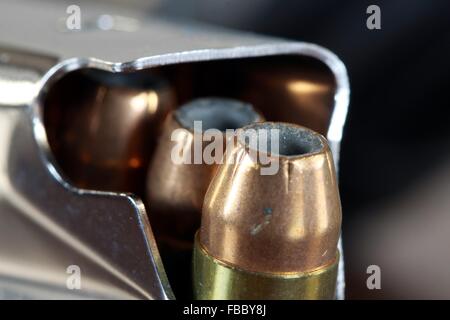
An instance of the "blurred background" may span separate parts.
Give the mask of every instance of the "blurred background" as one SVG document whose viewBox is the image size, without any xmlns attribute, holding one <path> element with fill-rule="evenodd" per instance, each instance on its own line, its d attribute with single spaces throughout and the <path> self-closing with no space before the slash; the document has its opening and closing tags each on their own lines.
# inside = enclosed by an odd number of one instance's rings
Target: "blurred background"
<svg viewBox="0 0 450 320">
<path fill-rule="evenodd" d="M 343 231 L 347 284 L 346 294 L 348 299 L 413 298 L 450 299 L 450 118 L 449 114 L 450 60 L 450 1 L 412 1 L 400 0 L 378 1 L 349 0 L 345 1 L 280 0 L 172 0 L 149 4 L 160 15 L 178 19 L 193 19 L 236 29 L 315 43 L 326 47 L 338 55 L 348 68 L 351 88 L 350 110 L 343 140 L 340 167 L 340 187 L 343 209 Z M 381 30 L 368 30 L 366 26 L 366 9 L 373 3 L 381 8 Z M 366 284 L 368 266 L 374 264 L 381 267 L 381 290 L 368 290 Z"/>
</svg>

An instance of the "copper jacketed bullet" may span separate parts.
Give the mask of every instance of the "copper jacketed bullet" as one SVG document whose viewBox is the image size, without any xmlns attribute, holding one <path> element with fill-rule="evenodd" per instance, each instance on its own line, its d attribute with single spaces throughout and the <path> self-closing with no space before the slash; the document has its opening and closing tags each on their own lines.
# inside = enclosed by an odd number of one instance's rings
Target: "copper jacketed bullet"
<svg viewBox="0 0 450 320">
<path fill-rule="evenodd" d="M 252 84 L 242 97 L 260 108 L 266 117 L 274 121 L 286 121 L 304 125 L 311 129 L 320 133 L 326 133 L 330 121 L 331 113 L 330 107 L 333 103 L 336 86 L 333 79 L 326 71 L 326 67 L 317 65 L 313 67 L 309 65 L 303 65 L 300 69 L 294 68 L 288 62 L 273 64 L 267 63 L 263 66 L 254 69 L 248 75 L 247 81 Z M 271 92 L 267 95 L 262 95 L 261 92 Z M 322 69 L 322 73 L 317 71 Z"/>
<path fill-rule="evenodd" d="M 225 129 L 236 129 L 256 121 L 261 121 L 261 116 L 248 104 L 236 100 L 221 98 L 203 98 L 194 100 L 171 112 L 164 124 L 163 130 L 147 177 L 148 202 L 150 206 L 150 217 L 155 230 L 160 239 L 169 242 L 175 246 L 190 247 L 193 241 L 193 235 L 199 226 L 204 196 L 215 171 L 216 164 L 205 161 L 202 153 L 196 156 L 194 144 L 198 142 L 201 146 L 200 153 L 211 141 L 203 140 L 203 132 L 209 129 L 217 129 L 222 132 L 223 146 L 226 146 L 225 135 Z M 173 158 L 173 153 L 180 145 L 188 160 L 178 164 Z M 196 132 L 193 125 L 196 121 L 201 122 L 201 132 Z"/>
<path fill-rule="evenodd" d="M 339 238 L 341 222 L 341 208 L 332 156 L 326 140 L 321 135 L 303 127 L 291 124 L 266 122 L 250 125 L 238 131 L 234 138 L 232 146 L 228 145 L 227 159 L 218 168 L 205 197 L 200 230 L 197 235 L 194 250 L 194 296 L 199 299 L 333 299 L 335 294 L 338 259 L 337 243 Z M 247 132 L 258 132 L 256 144 L 249 143 Z M 267 174 L 262 174 L 262 169 L 275 164 L 278 169 Z M 269 162 L 261 163 L 262 155 L 267 158 Z M 279 135 L 271 135 L 272 129 Z M 279 150 L 273 150 L 276 143 Z M 267 141 L 263 141 L 262 137 L 267 137 Z"/>
<path fill-rule="evenodd" d="M 226 143 L 226 130 L 239 128 L 257 121 L 262 121 L 260 114 L 255 111 L 251 105 L 236 100 L 221 98 L 200 98 L 184 105 L 169 114 L 165 122 L 147 177 L 147 186 L 149 210 L 149 215 L 165 267 L 175 293 L 179 297 L 186 298 L 191 292 L 190 270 L 193 244 L 195 232 L 200 227 L 201 210 L 206 191 L 215 172 L 217 164 L 204 158 L 204 152 L 209 145 L 218 139 L 224 150 Z M 218 136 L 214 139 L 206 138 L 208 129 L 216 129 Z M 173 158 L 181 153 L 184 161 L 179 162 Z M 201 128 L 197 128 L 196 124 L 201 124 Z"/>
<path fill-rule="evenodd" d="M 46 115 L 46 125 L 52 150 L 58 163 L 73 184 L 81 188 L 108 191 L 132 192 L 144 197 L 145 176 L 152 151 L 162 124 L 168 113 L 175 106 L 175 95 L 168 83 L 156 76 L 147 73 L 119 74 L 95 70 L 84 70 L 70 74 L 59 82 L 56 88 L 49 95 Z M 72 95 L 72 88 L 77 88 L 79 95 Z"/>
</svg>

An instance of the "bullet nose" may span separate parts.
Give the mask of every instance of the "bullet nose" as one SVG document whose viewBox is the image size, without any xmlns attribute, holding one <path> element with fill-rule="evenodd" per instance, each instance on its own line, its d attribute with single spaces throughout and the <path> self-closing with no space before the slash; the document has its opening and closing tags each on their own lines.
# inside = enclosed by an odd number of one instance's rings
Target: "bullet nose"
<svg viewBox="0 0 450 320">
<path fill-rule="evenodd" d="M 249 125 L 238 131 L 234 138 L 234 143 L 227 152 L 228 160 L 218 168 L 205 197 L 199 239 L 200 243 L 211 256 L 220 261 L 247 271 L 269 273 L 304 272 L 315 270 L 335 262 L 341 223 L 341 209 L 332 156 L 326 140 L 319 134 L 306 128 L 291 124 L 266 122 Z M 262 169 L 272 166 L 279 168 L 268 174 L 262 174 Z M 266 156 L 267 162 L 261 163 Z"/>
<path fill-rule="evenodd" d="M 152 152 L 163 121 L 175 104 L 175 93 L 169 84 L 161 78 L 147 73 L 119 74 L 96 70 L 82 70 L 73 73 L 62 79 L 49 95 L 45 117 L 49 140 L 58 163 L 73 184 L 80 188 L 107 191 L 132 192 L 144 196 L 145 176 Z M 77 94 L 73 93 L 75 87 Z"/>
<path fill-rule="evenodd" d="M 203 199 L 216 168 L 216 163 L 204 159 L 204 148 L 213 142 L 219 142 L 225 149 L 225 130 L 230 129 L 236 129 L 256 121 L 262 121 L 261 117 L 250 105 L 237 100 L 211 97 L 193 100 L 170 113 L 164 124 L 162 133 L 147 178 L 148 201 L 151 207 L 150 216 L 155 227 L 156 232 L 165 238 L 169 236 L 172 242 L 182 242 L 192 243 L 195 231 L 199 228 Z M 204 132 L 209 129 L 217 129 L 220 133 L 220 141 L 203 141 Z M 179 156 L 177 150 L 182 153 L 179 159 L 174 159 L 174 155 Z M 199 143 L 200 149 L 196 151 L 195 142 Z M 199 154 L 194 153 L 199 150 Z"/>
<path fill-rule="evenodd" d="M 186 297 L 191 293 L 184 292 L 190 285 L 190 269 L 194 236 L 200 225 L 201 212 L 204 196 L 217 167 L 216 159 L 206 159 L 204 153 L 210 144 L 217 144 L 221 149 L 226 147 L 226 130 L 239 128 L 253 122 L 262 120 L 260 114 L 255 111 L 251 105 L 237 100 L 211 97 L 193 100 L 170 113 L 164 124 L 162 133 L 151 165 L 148 172 L 147 183 L 149 209 L 149 216 L 167 273 L 172 282 L 173 289 L 177 296 Z M 206 139 L 208 129 L 215 129 L 216 135 L 213 140 Z"/>
</svg>

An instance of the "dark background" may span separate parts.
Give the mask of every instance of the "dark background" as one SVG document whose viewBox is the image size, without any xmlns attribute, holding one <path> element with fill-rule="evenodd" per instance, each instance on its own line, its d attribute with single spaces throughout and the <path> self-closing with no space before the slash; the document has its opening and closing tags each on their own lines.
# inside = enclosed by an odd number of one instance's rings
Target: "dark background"
<svg viewBox="0 0 450 320">
<path fill-rule="evenodd" d="M 450 1 L 370 1 L 255 0 L 201 1 L 179 0 L 162 2 L 158 9 L 160 14 L 180 18 L 191 18 L 232 28 L 320 44 L 336 53 L 347 66 L 351 85 L 351 104 L 343 140 L 340 167 L 340 187 L 344 215 L 343 230 L 348 298 L 450 298 L 450 203 L 447 199 L 450 195 L 450 128 L 449 124 L 450 46 Z M 366 267 L 371 264 L 380 265 L 382 273 L 382 290 L 368 290 L 366 286 Z M 368 30 L 366 26 L 366 9 L 371 3 L 381 7 L 381 30 Z"/>
</svg>

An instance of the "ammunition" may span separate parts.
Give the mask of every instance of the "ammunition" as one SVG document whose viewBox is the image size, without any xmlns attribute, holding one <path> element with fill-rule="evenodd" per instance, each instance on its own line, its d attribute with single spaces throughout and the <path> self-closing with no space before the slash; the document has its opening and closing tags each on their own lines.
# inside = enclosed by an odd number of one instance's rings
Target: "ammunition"
<svg viewBox="0 0 450 320">
<path fill-rule="evenodd" d="M 337 249 L 341 222 L 341 208 L 332 156 L 326 140 L 321 135 L 303 127 L 291 124 L 266 122 L 247 126 L 237 132 L 227 150 L 227 159 L 219 167 L 205 196 L 200 229 L 195 240 L 193 263 L 194 297 L 198 299 L 334 299 L 339 253 Z M 273 174 L 261 175 L 261 168 L 268 166 L 259 159 L 264 155 L 272 162 L 277 162 L 278 170 Z M 257 144 L 249 144 L 246 136 L 252 130 L 259 134 Z M 274 129 L 279 133 L 276 140 L 268 132 Z M 270 137 L 266 144 L 262 141 L 264 136 Z M 256 150 L 258 157 L 252 156 Z M 276 144 L 279 149 L 274 151 Z"/>
<path fill-rule="evenodd" d="M 49 94 L 45 115 L 45 119 L 50 145 L 57 161 L 65 174 L 75 186 L 81 188 L 106 191 L 131 192 L 143 197 L 145 193 L 145 177 L 153 149 L 162 124 L 169 111 L 175 107 L 175 95 L 168 83 L 159 77 L 148 73 L 118 74 L 96 70 L 84 70 L 70 74 L 61 80 Z M 79 95 L 70 94 L 75 86 Z"/>
<path fill-rule="evenodd" d="M 257 121 L 262 121 L 262 117 L 248 104 L 236 100 L 221 98 L 200 98 L 192 101 L 171 112 L 164 123 L 162 132 L 147 177 L 147 199 L 149 206 L 149 216 L 167 273 L 176 294 L 183 296 L 178 288 L 191 290 L 191 285 L 176 285 L 190 280 L 190 269 L 194 236 L 200 225 L 201 212 L 204 196 L 217 167 L 216 163 L 203 158 L 205 147 L 217 142 L 225 148 L 226 144 L 226 130 L 239 128 Z M 219 134 L 218 141 L 211 141 L 206 136 L 206 132 L 210 129 L 215 129 Z M 184 264 L 188 274 L 183 274 L 180 270 Z M 183 161 L 177 161 L 174 157 L 181 155 Z"/>
<path fill-rule="evenodd" d="M 303 125 L 313 130 L 322 134 L 326 134 L 330 122 L 331 112 L 330 108 L 333 104 L 336 87 L 335 80 L 326 70 L 325 65 L 302 65 L 301 70 L 292 67 L 292 64 L 288 61 L 294 57 L 286 58 L 281 62 L 276 63 L 258 62 L 261 64 L 256 66 L 248 66 L 252 70 L 248 74 L 246 81 L 252 84 L 247 91 L 243 94 L 243 98 L 259 107 L 264 114 L 266 118 L 272 121 L 289 122 Z M 261 92 L 271 92 L 267 95 L 262 95 Z M 277 104 L 277 108 L 272 107 Z"/>
</svg>

